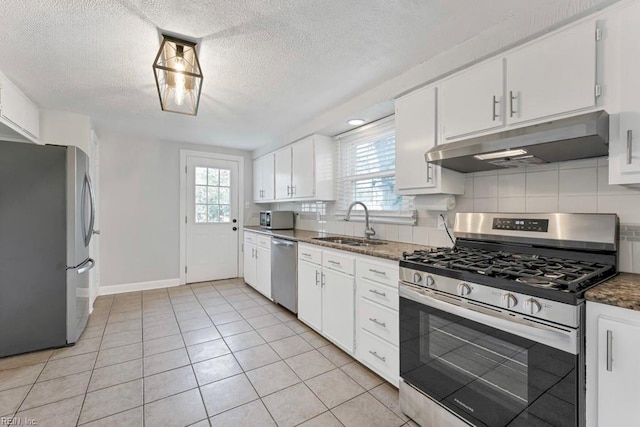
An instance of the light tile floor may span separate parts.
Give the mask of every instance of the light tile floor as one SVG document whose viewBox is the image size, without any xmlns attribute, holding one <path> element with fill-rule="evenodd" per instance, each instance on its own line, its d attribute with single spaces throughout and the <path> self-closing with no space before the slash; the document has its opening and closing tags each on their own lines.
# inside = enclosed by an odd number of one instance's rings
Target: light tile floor
<svg viewBox="0 0 640 427">
<path fill-rule="evenodd" d="M 199 426 L 391 426 L 414 425 L 399 410 L 397 390 L 310 329 L 289 312 L 274 304 L 238 279 L 234 279 L 98 298 L 84 334 L 75 346 L 0 359 L 0 421 L 16 416 L 25 424 L 35 419 L 39 426 Z"/>
</svg>

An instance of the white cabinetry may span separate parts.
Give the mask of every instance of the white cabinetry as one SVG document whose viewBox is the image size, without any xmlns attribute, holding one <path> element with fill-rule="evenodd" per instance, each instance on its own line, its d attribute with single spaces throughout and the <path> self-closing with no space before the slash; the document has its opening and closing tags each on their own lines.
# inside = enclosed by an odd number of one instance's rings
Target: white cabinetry
<svg viewBox="0 0 640 427">
<path fill-rule="evenodd" d="M 320 250 L 311 245 L 299 244 L 298 249 L 298 317 L 310 326 L 344 350 L 352 354 L 354 349 L 354 269 L 355 257 L 345 252 L 326 250 Z"/>
<path fill-rule="evenodd" d="M 39 137 L 39 108 L 28 98 L 10 81 L 0 72 L 0 126 L 0 135 L 3 139 L 20 141 L 29 140 L 37 142 Z"/>
<path fill-rule="evenodd" d="M 597 303 L 587 302 L 587 311 L 587 426 L 620 426 L 635 425 L 637 421 L 637 411 L 640 406 L 640 365 L 637 358 L 640 353 L 640 312 Z"/>
<path fill-rule="evenodd" d="M 331 138 L 319 135 L 313 135 L 279 150 L 275 154 L 275 200 L 334 200 L 333 178 L 334 176 L 333 163 L 334 144 Z"/>
<path fill-rule="evenodd" d="M 436 103 L 437 87 L 429 86 L 415 91 L 396 100 L 395 104 L 396 150 L 396 193 L 410 195 L 419 194 L 436 194 L 440 193 L 455 194 L 464 194 L 464 175 L 426 162 L 425 153 L 437 144 L 437 120 Z"/>
<path fill-rule="evenodd" d="M 548 120 L 555 117 L 567 116 L 596 108 L 596 25 L 594 21 L 584 23 L 566 28 L 547 36 L 537 39 L 507 53 L 488 60 L 452 76 L 439 83 L 441 90 L 440 102 L 443 135 L 439 143 L 445 143 L 477 135 L 490 133 L 501 128 L 510 128 Z"/>
<path fill-rule="evenodd" d="M 595 88 L 596 82 L 596 28 L 594 22 L 587 22 L 534 42 L 507 55 L 506 60 L 506 107 L 508 123 L 518 123 L 552 116 L 557 114 L 594 107 L 596 100 Z"/>
<path fill-rule="evenodd" d="M 397 288 L 399 269 L 397 262 L 373 259 L 366 257 L 357 257 L 356 267 L 356 357 L 364 364 L 397 387 L 399 383 L 399 334 L 398 293 Z"/>
<path fill-rule="evenodd" d="M 464 71 L 457 75 L 444 81 L 441 86 L 442 90 L 442 102 L 441 100 L 444 139 L 448 140 L 504 126 L 503 105 L 503 58 L 496 58 Z"/>
<path fill-rule="evenodd" d="M 620 36 L 619 40 L 620 56 L 619 75 L 613 77 L 619 79 L 619 100 L 620 104 L 619 123 L 619 131 L 610 133 L 614 136 L 610 142 L 609 169 L 609 184 L 640 184 L 640 78 L 640 42 L 640 2 L 635 2 L 621 11 L 620 22 Z"/>
<path fill-rule="evenodd" d="M 274 166 L 274 154 L 269 154 L 256 159 L 253 161 L 254 202 L 258 203 L 271 201 L 275 199 L 274 186 L 275 175 Z"/>
<path fill-rule="evenodd" d="M 266 236 L 245 231 L 244 244 L 244 278 L 245 282 L 268 298 L 271 298 L 271 253 L 270 246 L 271 238 Z"/>
</svg>

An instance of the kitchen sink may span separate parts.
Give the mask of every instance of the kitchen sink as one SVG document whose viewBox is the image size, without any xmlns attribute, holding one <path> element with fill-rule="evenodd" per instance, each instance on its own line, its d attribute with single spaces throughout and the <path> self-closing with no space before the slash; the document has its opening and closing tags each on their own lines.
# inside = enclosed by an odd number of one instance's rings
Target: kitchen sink
<svg viewBox="0 0 640 427">
<path fill-rule="evenodd" d="M 387 244 L 384 242 L 373 240 L 356 239 L 352 238 L 344 237 L 333 236 L 331 237 L 317 237 L 312 239 L 316 240 L 356 247 L 365 247 L 382 245 Z"/>
</svg>

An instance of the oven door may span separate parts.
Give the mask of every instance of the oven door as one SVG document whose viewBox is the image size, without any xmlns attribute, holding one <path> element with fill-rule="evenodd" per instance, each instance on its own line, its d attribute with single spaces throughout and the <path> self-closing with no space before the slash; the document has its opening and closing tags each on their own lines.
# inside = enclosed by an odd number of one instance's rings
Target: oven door
<svg viewBox="0 0 640 427">
<path fill-rule="evenodd" d="M 422 288 L 400 284 L 400 374 L 402 379 L 473 425 L 494 427 L 503 426 L 579 426 L 584 417 L 579 415 L 579 377 L 584 373 L 580 366 L 578 330 L 555 327 L 471 302 Z"/>
</svg>

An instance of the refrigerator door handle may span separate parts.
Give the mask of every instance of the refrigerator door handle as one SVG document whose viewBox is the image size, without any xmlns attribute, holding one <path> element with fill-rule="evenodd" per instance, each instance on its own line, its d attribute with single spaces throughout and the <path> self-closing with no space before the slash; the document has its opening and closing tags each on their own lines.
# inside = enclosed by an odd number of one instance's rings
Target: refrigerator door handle
<svg viewBox="0 0 640 427">
<path fill-rule="evenodd" d="M 86 260 L 76 266 L 67 267 L 66 270 L 70 270 L 77 269 L 77 274 L 82 274 L 92 269 L 95 265 L 95 261 L 91 258 L 87 258 Z"/>
<path fill-rule="evenodd" d="M 95 221 L 95 197 L 89 175 L 85 174 L 83 189 L 82 194 L 82 205 L 81 210 L 83 235 L 85 246 L 89 245 L 91 238 L 93 234 L 93 229 Z M 85 222 L 85 208 L 86 192 L 88 188 L 90 203 L 90 216 L 88 228 L 86 225 Z"/>
</svg>

